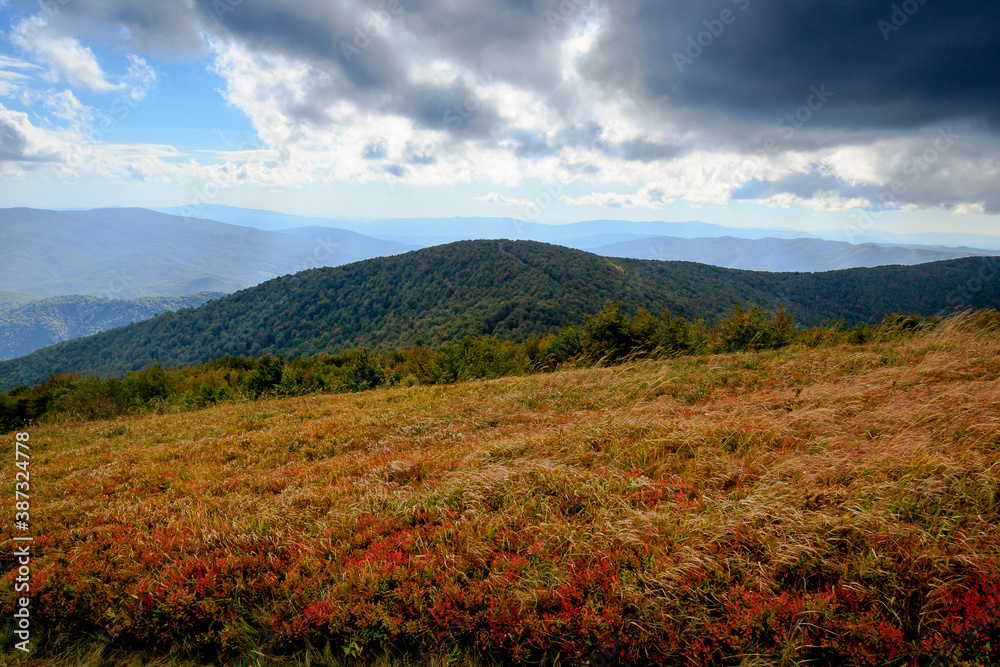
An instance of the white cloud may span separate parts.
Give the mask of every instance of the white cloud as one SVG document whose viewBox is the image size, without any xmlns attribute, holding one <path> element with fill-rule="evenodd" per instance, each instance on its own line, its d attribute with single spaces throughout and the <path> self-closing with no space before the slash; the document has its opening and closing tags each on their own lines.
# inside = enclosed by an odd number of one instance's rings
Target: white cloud
<svg viewBox="0 0 1000 667">
<path fill-rule="evenodd" d="M 22 91 L 22 84 L 30 79 L 32 76 L 16 70 L 26 70 L 41 69 L 36 65 L 26 61 L 6 56 L 0 55 L 0 97 L 13 97 Z"/>
<path fill-rule="evenodd" d="M 475 199 L 486 203 L 507 205 L 511 205 L 523 208 L 531 207 L 535 202 L 526 199 L 512 198 L 506 196 L 495 192 L 483 196 L 477 197 Z"/>
<path fill-rule="evenodd" d="M 128 89 L 128 95 L 132 101 L 139 101 L 143 99 L 149 91 L 155 88 L 157 83 L 157 78 L 155 70 L 148 64 L 146 60 L 133 54 L 129 54 L 130 65 L 126 74 L 124 83 Z"/>
<path fill-rule="evenodd" d="M 65 90 L 59 93 L 50 93 L 42 97 L 43 105 L 52 112 L 55 117 L 77 124 L 93 119 L 93 110 L 81 103 L 70 90 Z"/>
<path fill-rule="evenodd" d="M 47 130 L 33 125 L 26 113 L 12 110 L 0 103 L 0 162 L 27 163 L 59 162 L 69 144 L 67 135 L 58 131 Z"/>
<path fill-rule="evenodd" d="M 81 45 L 75 38 L 56 34 L 43 24 L 39 27 L 35 22 L 25 20 L 14 26 L 10 39 L 14 44 L 45 64 L 49 70 L 42 75 L 43 80 L 53 82 L 64 80 L 72 85 L 85 86 L 96 92 L 105 92 L 124 89 L 125 83 L 112 84 L 108 81 L 92 50 Z"/>
</svg>

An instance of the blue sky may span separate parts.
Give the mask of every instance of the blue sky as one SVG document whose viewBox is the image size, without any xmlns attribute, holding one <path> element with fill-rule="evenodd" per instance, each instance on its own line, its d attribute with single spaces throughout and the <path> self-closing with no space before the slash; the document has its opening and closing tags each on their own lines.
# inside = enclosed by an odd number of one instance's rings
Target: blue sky
<svg viewBox="0 0 1000 667">
<path fill-rule="evenodd" d="M 53 0 L 43 3 L 0 1 L 0 205 L 50 208 L 189 205 L 201 201 L 311 215 L 365 217 L 508 216 L 553 223 L 590 219 L 699 220 L 738 227 L 773 227 L 852 234 L 869 231 L 996 234 L 1000 199 L 1000 98 L 995 73 L 1000 9 L 983 2 L 805 3 L 794 0 L 713 0 L 706 2 L 492 0 L 464 5 L 442 0 L 308 0 L 286 5 L 260 0 L 208 0 L 140 5 L 122 0 Z"/>
</svg>

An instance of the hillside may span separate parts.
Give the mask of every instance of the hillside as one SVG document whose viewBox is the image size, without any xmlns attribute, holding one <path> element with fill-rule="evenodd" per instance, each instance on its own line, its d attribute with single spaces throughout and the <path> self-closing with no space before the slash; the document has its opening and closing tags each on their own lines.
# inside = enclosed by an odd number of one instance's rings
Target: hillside
<svg viewBox="0 0 1000 667">
<path fill-rule="evenodd" d="M 565 248 L 532 242 L 482 241 L 464 242 L 283 277 L 212 302 L 198 309 L 170 314 L 80 340 L 62 343 L 21 358 L 0 363 L 0 389 L 6 390 L 21 383 L 35 384 L 54 372 L 94 372 L 112 376 L 158 363 L 171 366 L 188 365 L 227 355 L 258 356 L 266 354 L 306 355 L 365 346 L 374 348 L 440 344 L 466 336 L 493 335 L 514 340 L 554 331 L 566 322 L 578 322 L 611 300 L 621 300 L 631 310 L 644 306 L 656 312 L 665 307 L 675 315 L 714 322 L 738 303 L 776 306 L 780 301 L 800 324 L 817 325 L 831 317 L 852 323 L 875 320 L 899 310 L 931 316 L 954 307 L 976 308 L 1000 306 L 1000 281 L 984 281 L 978 277 L 996 270 L 993 259 L 971 258 L 911 267 L 885 267 L 814 274 L 782 274 L 739 271 L 689 263 L 612 259 Z"/>
<path fill-rule="evenodd" d="M 930 333 L 892 342 L 697 357 L 436 387 L 413 387 L 231 404 L 183 414 L 157 414 L 103 422 L 44 424 L 30 429 L 32 628 L 45 628 L 25 665 L 180 665 L 188 656 L 205 665 L 599 665 L 689 667 L 724 665 L 1000 665 L 1000 334 L 993 320 L 952 319 Z M 0 587 L 0 650 L 13 656 L 14 576 L 11 569 Z M 13 564 L 9 521 L 0 527 L 0 561 Z M 13 499 L 15 480 L 6 475 L 0 493 Z"/>
<path fill-rule="evenodd" d="M 57 343 L 94 334 L 148 319 L 162 313 L 200 306 L 209 300 L 225 296 L 219 292 L 203 292 L 181 297 L 146 297 L 130 300 L 124 300 L 78 295 L 51 297 L 32 301 L 19 307 L 0 313 L 0 360 L 13 359 Z"/>
<path fill-rule="evenodd" d="M 374 239 L 348 230 L 326 228 L 288 233 L 278 233 L 199 219 L 188 219 L 136 208 L 59 211 L 17 208 L 0 210 L 0 233 L 7 235 L 0 247 L 0 260 L 5 268 L 1 286 L 6 290 L 20 290 L 43 296 L 79 294 L 125 299 L 147 296 L 180 296 L 204 291 L 231 292 L 279 276 L 318 266 L 331 266 L 411 250 L 412 246 Z"/>
<path fill-rule="evenodd" d="M 998 256 L 1000 252 L 967 248 L 937 248 L 917 246 L 882 245 L 870 243 L 854 244 L 807 238 L 791 239 L 768 238 L 751 240 L 730 237 L 685 239 L 670 237 L 638 239 L 585 248 L 591 252 L 605 256 L 672 261 L 691 261 L 729 268 L 778 272 L 818 272 L 852 268 L 892 265 L 914 265 L 973 256 Z"/>
<path fill-rule="evenodd" d="M 5 290 L 0 290 L 0 315 L 20 307 L 26 304 L 39 299 L 40 297 L 36 295 L 24 292 Z"/>
</svg>

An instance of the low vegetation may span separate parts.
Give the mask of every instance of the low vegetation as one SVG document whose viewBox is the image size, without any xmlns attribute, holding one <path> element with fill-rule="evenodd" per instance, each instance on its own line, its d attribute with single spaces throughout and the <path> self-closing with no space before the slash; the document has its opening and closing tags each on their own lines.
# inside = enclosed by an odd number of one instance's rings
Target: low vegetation
<svg viewBox="0 0 1000 667">
<path fill-rule="evenodd" d="M 941 320 L 889 315 L 879 328 L 864 324 L 848 329 L 842 322 L 807 330 L 799 329 L 781 307 L 775 312 L 738 306 L 715 328 L 709 331 L 701 321 L 691 323 L 664 310 L 658 317 L 643 308 L 630 318 L 619 304 L 608 304 L 599 313 L 544 337 L 533 336 L 521 344 L 486 336 L 469 338 L 435 349 L 416 346 L 404 350 L 370 351 L 364 348 L 335 354 L 286 360 L 282 355 L 253 358 L 226 356 L 203 365 L 167 370 L 157 363 L 141 371 L 127 373 L 126 378 L 89 376 L 71 373 L 55 375 L 35 387 L 20 386 L 0 396 L 0 428 L 7 430 L 50 419 L 105 419 L 122 415 L 197 409 L 221 402 L 250 400 L 266 396 L 296 396 L 320 392 L 349 393 L 385 386 L 444 384 L 554 370 L 568 364 L 578 366 L 618 363 L 628 359 L 665 358 L 683 354 L 776 349 L 798 341 L 813 346 L 850 341 L 860 344 L 874 337 L 892 338 L 916 328 L 931 329 Z"/>
<path fill-rule="evenodd" d="M 399 354 L 405 375 L 390 383 L 342 368 L 382 369 L 362 352 L 304 369 L 277 359 L 201 367 L 197 374 L 237 375 L 265 397 L 173 414 L 129 414 L 102 421 L 49 418 L 31 427 L 33 652 L 25 665 L 399 665 L 408 664 L 685 665 L 993 665 L 1000 659 L 1000 315 L 990 310 L 936 322 L 897 316 L 875 328 L 791 330 L 780 314 L 738 311 L 717 332 L 664 316 L 625 317 L 612 305 L 580 326 L 521 346 L 479 339 L 433 352 L 417 348 Z M 277 396 L 288 372 L 310 374 L 378 388 L 360 393 Z M 125 391 L 155 397 L 164 383 L 182 393 L 183 372 L 153 368 L 120 381 Z M 0 585 L 0 647 L 13 659 L 13 571 Z M 442 385 L 422 383 L 536 368 L 580 355 L 588 363 L 551 372 Z M 479 360 L 492 349 L 497 360 L 476 371 L 462 356 Z M 5 478 L 0 494 L 13 498 L 13 480 Z"/>
</svg>

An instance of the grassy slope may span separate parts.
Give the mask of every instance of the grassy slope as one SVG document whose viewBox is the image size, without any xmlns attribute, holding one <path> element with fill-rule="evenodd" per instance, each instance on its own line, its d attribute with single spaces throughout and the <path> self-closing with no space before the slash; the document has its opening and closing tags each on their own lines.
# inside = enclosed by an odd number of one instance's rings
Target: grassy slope
<svg viewBox="0 0 1000 667">
<path fill-rule="evenodd" d="M 692 358 L 442 387 L 421 387 L 221 406 L 200 412 L 83 424 L 56 424 L 31 429 L 34 531 L 35 626 L 72 645 L 61 654 L 64 664 L 87 664 L 82 652 L 111 654 L 106 641 L 231 651 L 226 665 L 286 655 L 284 664 L 322 664 L 324 636 L 339 657 L 380 636 L 398 650 L 434 655 L 434 647 L 488 650 L 507 661 L 547 654 L 599 663 L 619 649 L 640 664 L 865 664 L 914 664 L 917 655 L 998 661 L 1000 526 L 1000 336 L 962 332 L 954 324 L 909 342 Z M 11 618 L 11 574 L 0 589 L 4 620 Z M 0 495 L 14 496 L 9 474 Z"/>
</svg>

